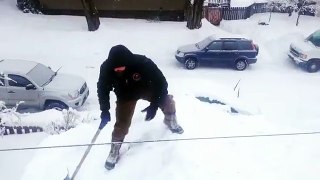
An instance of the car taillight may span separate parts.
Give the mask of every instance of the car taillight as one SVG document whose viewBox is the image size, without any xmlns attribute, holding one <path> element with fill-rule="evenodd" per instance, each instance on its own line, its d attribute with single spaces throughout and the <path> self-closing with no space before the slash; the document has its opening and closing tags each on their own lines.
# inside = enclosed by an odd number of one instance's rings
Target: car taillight
<svg viewBox="0 0 320 180">
<path fill-rule="evenodd" d="M 252 41 L 253 50 L 256 50 L 258 55 L 259 52 L 259 47 L 256 43 L 255 45 Z"/>
</svg>

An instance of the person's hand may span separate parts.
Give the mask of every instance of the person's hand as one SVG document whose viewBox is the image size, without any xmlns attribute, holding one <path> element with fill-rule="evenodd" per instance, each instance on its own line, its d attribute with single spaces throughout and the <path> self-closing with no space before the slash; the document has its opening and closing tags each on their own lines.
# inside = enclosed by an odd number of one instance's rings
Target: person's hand
<svg viewBox="0 0 320 180">
<path fill-rule="evenodd" d="M 101 122 L 99 126 L 99 129 L 103 129 L 105 125 L 109 122 L 111 118 L 110 119 L 110 115 L 109 111 L 102 111 L 100 116 L 101 118 Z"/>
<path fill-rule="evenodd" d="M 145 112 L 147 113 L 145 119 L 147 121 L 148 121 L 152 120 L 155 116 L 158 109 L 158 106 L 151 104 L 150 105 L 141 111 L 141 112 Z"/>
</svg>

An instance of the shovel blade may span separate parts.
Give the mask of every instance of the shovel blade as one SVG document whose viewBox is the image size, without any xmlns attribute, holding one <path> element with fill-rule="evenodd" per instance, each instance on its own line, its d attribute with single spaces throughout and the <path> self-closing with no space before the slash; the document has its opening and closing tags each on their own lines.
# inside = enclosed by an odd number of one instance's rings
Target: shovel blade
<svg viewBox="0 0 320 180">
<path fill-rule="evenodd" d="M 69 174 L 67 174 L 67 176 L 63 179 L 66 180 L 71 180 L 71 177 L 70 179 Z"/>
</svg>

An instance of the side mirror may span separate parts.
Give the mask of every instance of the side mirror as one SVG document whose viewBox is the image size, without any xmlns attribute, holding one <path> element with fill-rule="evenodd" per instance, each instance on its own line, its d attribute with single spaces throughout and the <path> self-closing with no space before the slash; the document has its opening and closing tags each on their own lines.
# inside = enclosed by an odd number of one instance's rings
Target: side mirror
<svg viewBox="0 0 320 180">
<path fill-rule="evenodd" d="M 26 86 L 26 90 L 35 90 L 36 88 L 33 84 L 29 84 Z"/>
<path fill-rule="evenodd" d="M 210 48 L 206 47 L 203 49 L 207 52 L 209 49 Z"/>
</svg>

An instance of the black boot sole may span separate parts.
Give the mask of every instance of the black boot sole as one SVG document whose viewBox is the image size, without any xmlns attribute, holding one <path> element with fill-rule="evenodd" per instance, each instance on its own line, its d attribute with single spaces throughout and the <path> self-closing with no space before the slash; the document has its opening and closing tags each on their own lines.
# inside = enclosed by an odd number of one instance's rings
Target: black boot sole
<svg viewBox="0 0 320 180">
<path fill-rule="evenodd" d="M 111 170 L 114 169 L 115 165 L 116 164 L 112 163 L 107 162 L 105 163 L 105 167 L 107 170 Z"/>
</svg>

